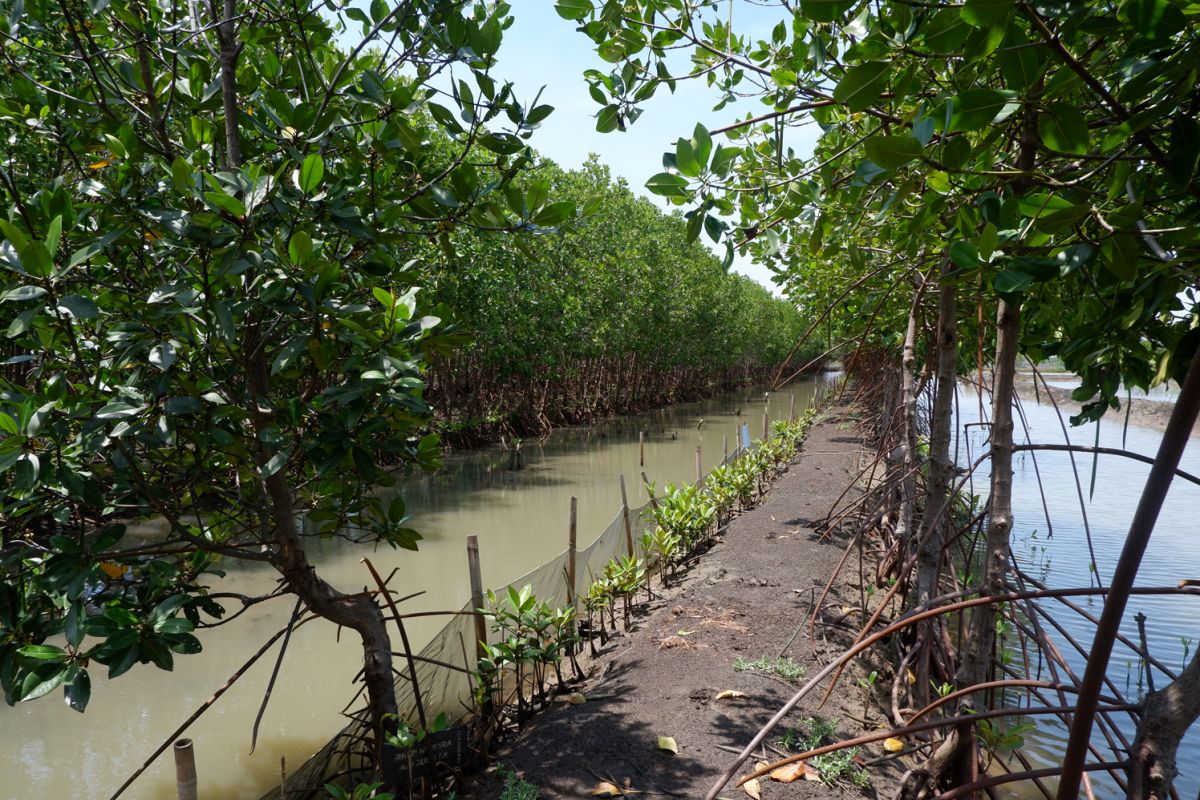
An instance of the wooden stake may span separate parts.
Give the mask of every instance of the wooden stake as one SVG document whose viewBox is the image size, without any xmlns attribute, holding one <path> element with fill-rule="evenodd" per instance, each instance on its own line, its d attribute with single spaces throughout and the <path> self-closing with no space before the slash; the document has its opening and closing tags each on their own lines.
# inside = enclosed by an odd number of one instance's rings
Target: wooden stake
<svg viewBox="0 0 1200 800">
<path fill-rule="evenodd" d="M 723 436 L 723 462 L 727 462 L 729 457 L 728 442 L 728 436 L 727 434 Z"/>
<path fill-rule="evenodd" d="M 697 484 L 701 483 L 703 479 L 702 454 L 700 445 L 697 445 L 695 453 L 696 475 L 696 480 Z"/>
<path fill-rule="evenodd" d="M 627 552 L 630 557 L 634 557 L 634 546 L 629 508 L 624 478 L 622 473 L 619 478 L 622 503 L 622 509 L 627 545 Z"/>
<path fill-rule="evenodd" d="M 178 800 L 197 800 L 197 777 L 193 741 L 188 738 L 176 740 L 173 747 L 176 769 L 177 794 Z"/>
<path fill-rule="evenodd" d="M 793 391 L 790 396 L 789 409 L 789 421 L 794 423 L 795 417 L 795 394 Z"/>
<path fill-rule="evenodd" d="M 484 649 L 487 639 L 487 631 L 485 618 L 478 610 L 484 607 L 484 594 L 482 583 L 478 540 L 476 535 L 468 535 L 467 540 L 468 563 L 470 580 L 472 609 L 474 611 L 476 646 L 477 656 L 481 658 L 487 654 Z"/>
<path fill-rule="evenodd" d="M 645 431 L 639 431 L 639 449 L 640 453 L 639 460 L 639 465 L 644 467 L 645 459 Z"/>
<path fill-rule="evenodd" d="M 567 602 L 573 609 L 575 606 L 577 529 L 577 496 L 571 496 L 570 501 L 567 576 Z"/>
<path fill-rule="evenodd" d="M 762 426 L 764 440 L 767 438 L 769 429 L 769 415 L 768 411 L 764 408 L 763 417 L 763 428 Z"/>
</svg>

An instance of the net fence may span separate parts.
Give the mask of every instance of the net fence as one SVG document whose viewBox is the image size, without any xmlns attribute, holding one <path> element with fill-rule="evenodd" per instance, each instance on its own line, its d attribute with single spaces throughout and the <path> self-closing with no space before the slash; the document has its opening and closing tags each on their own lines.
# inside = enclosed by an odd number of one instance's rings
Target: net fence
<svg viewBox="0 0 1200 800">
<path fill-rule="evenodd" d="M 415 654 L 417 681 L 427 720 L 443 713 L 450 722 L 460 722 L 472 713 L 474 688 L 469 671 L 475 669 L 475 630 L 472 604 L 468 603 Z M 286 778 L 286 795 L 281 786 L 264 795 L 262 800 L 311 798 L 328 782 L 369 768 L 369 725 L 361 712 L 328 743 Z M 624 511 L 620 509 L 608 526 L 586 548 L 576 551 L 575 598 L 603 573 L 608 562 L 629 553 Z M 568 551 L 564 551 L 504 586 L 494 588 L 498 595 L 510 587 L 519 590 L 528 585 L 538 599 L 560 607 L 568 605 Z M 413 728 L 417 728 L 417 706 L 413 681 L 409 680 L 404 657 L 396 659 L 405 676 L 395 683 L 400 717 Z M 635 555 L 640 558 L 647 557 L 642 542 L 643 535 L 653 523 L 651 502 L 629 510 L 630 531 Z"/>
</svg>

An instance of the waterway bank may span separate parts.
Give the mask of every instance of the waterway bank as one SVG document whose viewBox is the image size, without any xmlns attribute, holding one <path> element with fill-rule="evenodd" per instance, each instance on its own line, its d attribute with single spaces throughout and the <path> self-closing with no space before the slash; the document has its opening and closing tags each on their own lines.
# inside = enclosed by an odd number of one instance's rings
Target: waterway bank
<svg viewBox="0 0 1200 800">
<path fill-rule="evenodd" d="M 820 593 L 842 557 L 847 542 L 838 535 L 820 537 L 826 514 L 858 474 L 865 447 L 857 420 L 839 408 L 814 426 L 803 448 L 760 505 L 732 520 L 723 539 L 627 635 L 611 643 L 592 666 L 592 678 L 579 690 L 597 701 L 557 706 L 539 716 L 519 735 L 495 754 L 499 763 L 539 789 L 543 798 L 589 796 L 602 780 L 632 791 L 701 798 L 728 762 L 795 689 L 803 675 L 813 673 L 843 650 L 852 634 L 843 618 L 862 601 L 857 587 L 838 582 L 824 605 L 834 612 L 810 633 L 806 626 L 814 595 Z M 872 696 L 855 679 L 869 683 L 868 668 L 857 665 L 842 679 L 841 688 L 823 707 L 818 696 L 807 697 L 772 737 L 772 760 L 787 748 L 815 735 L 845 739 L 886 720 Z M 862 780 L 869 775 L 877 786 L 893 777 L 875 768 L 864 775 L 859 764 L 887 754 L 878 745 L 855 761 L 811 765 L 821 774 L 791 784 L 773 783 L 765 797 L 831 796 L 819 779 L 833 783 L 833 796 L 863 797 Z M 467 795 L 478 800 L 499 797 L 506 777 L 495 769 Z M 658 736 L 671 737 L 679 752 L 666 752 L 659 744 Z"/>
<path fill-rule="evenodd" d="M 403 489 L 412 526 L 423 535 L 419 552 L 364 549 L 339 540 L 310 542 L 312 557 L 321 573 L 343 590 L 357 591 L 371 580 L 358 559 L 368 554 L 384 576 L 397 569 L 392 586 L 402 593 L 424 592 L 403 605 L 406 613 L 460 608 L 470 597 L 464 537 L 479 535 L 485 586 L 501 586 L 558 554 L 566 546 L 569 497 L 578 496 L 580 544 L 585 544 L 607 526 L 620 506 L 619 475 L 625 474 L 631 505 L 645 502 L 640 471 L 659 484 L 694 480 L 698 447 L 705 472 L 721 460 L 726 441 L 731 449 L 742 424 L 759 437 L 764 409 L 771 420 L 787 417 L 793 401 L 797 415 L 805 408 L 819 384 L 806 379 L 763 398 L 765 386 L 746 389 L 585 428 L 561 429 L 544 440 L 525 443 L 526 469 L 506 470 L 507 454 L 498 446 L 449 455 L 442 473 L 409 479 Z M 111 683 L 98 671 L 88 712 L 82 716 L 50 698 L 13 707 L 0 706 L 0 771 L 12 796 L 84 796 L 106 798 L 178 724 L 195 711 L 254 652 L 288 621 L 293 603 L 285 599 L 258 604 L 228 625 L 198 633 L 205 651 L 177 659 L 170 674 L 147 666 Z M 361 647 L 329 626 L 313 623 L 295 631 L 262 723 L 255 752 L 250 754 L 250 733 L 277 651 L 271 650 L 192 727 L 203 795 L 229 800 L 255 800 L 278 782 L 281 756 L 294 768 L 327 742 L 346 722 L 339 712 L 353 695 L 353 678 L 361 666 Z M 168 758 L 158 760 L 122 797 L 137 800 L 157 800 L 174 792 L 174 769 Z M 228 576 L 213 588 L 253 595 L 272 590 L 276 576 L 269 571 L 230 563 Z M 407 630 L 416 649 L 445 623 L 442 617 L 415 619 Z"/>
<path fill-rule="evenodd" d="M 1129 424 L 1161 432 L 1165 430 L 1174 405 L 1170 396 L 1153 398 L 1133 396 L 1121 399 L 1122 409 L 1110 410 L 1104 418 L 1122 424 Z M 1079 413 L 1084 404 L 1074 399 L 1072 389 L 1036 380 L 1032 375 L 1023 374 L 1018 377 L 1016 385 L 1018 392 L 1024 400 L 1056 406 L 1061 412 L 1065 420 L 1069 417 Z M 1200 436 L 1200 423 L 1192 431 L 1192 437 Z"/>
</svg>

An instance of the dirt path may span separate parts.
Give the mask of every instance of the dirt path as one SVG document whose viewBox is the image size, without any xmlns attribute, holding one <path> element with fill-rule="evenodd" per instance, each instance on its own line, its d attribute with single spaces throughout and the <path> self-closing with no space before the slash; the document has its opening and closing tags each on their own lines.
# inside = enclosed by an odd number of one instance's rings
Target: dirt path
<svg viewBox="0 0 1200 800">
<path fill-rule="evenodd" d="M 807 618 L 814 593 L 820 591 L 840 560 L 846 543 L 835 539 L 818 542 L 813 531 L 857 473 L 863 447 L 855 421 L 829 414 L 811 432 L 804 449 L 758 507 L 735 518 L 725 536 L 666 598 L 639 620 L 631 633 L 612 642 L 591 667 L 592 676 L 580 690 L 587 695 L 609 695 L 580 705 L 558 704 L 536 717 L 519 736 L 497 749 L 496 760 L 538 788 L 541 798 L 587 797 L 602 779 L 656 796 L 701 797 L 734 755 L 797 687 L 777 674 L 735 669 L 735 661 L 772 660 L 784 652 L 810 674 L 843 650 L 845 633 L 821 626 L 814 644 L 805 625 L 785 652 L 789 638 Z M 861 733 L 864 696 L 849 675 L 826 706 L 818 709 L 819 692 L 804 700 L 788 722 L 801 732 L 812 732 L 812 717 L 834 725 L 838 739 Z M 794 797 L 869 796 L 869 791 L 841 782 L 831 788 L 817 781 L 783 784 L 762 781 L 763 800 Z M 501 798 L 503 782 L 493 771 L 474 786 L 468 798 Z M 844 599 L 833 594 L 827 602 L 833 608 L 859 604 L 857 588 Z M 680 750 L 675 756 L 656 747 L 657 736 L 673 736 Z M 717 701 L 714 696 L 726 689 L 744 692 L 745 698 Z M 859 756 L 867 761 L 884 754 L 878 747 Z M 723 795 L 730 798 L 747 797 L 731 785 Z"/>
</svg>

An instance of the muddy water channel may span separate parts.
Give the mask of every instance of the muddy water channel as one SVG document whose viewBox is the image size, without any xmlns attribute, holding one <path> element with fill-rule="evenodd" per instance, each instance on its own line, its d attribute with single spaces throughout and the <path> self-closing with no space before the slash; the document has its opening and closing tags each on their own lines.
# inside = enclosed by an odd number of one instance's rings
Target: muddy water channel
<svg viewBox="0 0 1200 800">
<path fill-rule="evenodd" d="M 1100 455 L 1092 488 L 1093 458 L 1088 454 L 1075 454 L 1079 490 L 1069 454 L 1056 452 L 1017 453 L 1014 465 L 1014 556 L 1024 571 L 1052 588 L 1085 587 L 1109 583 L 1150 466 L 1124 458 Z M 1175 586 L 1180 580 L 1200 578 L 1200 539 L 1197 534 L 1200 486 L 1175 480 L 1136 581 L 1139 586 Z M 1135 614 L 1144 612 L 1150 655 L 1176 671 L 1200 643 L 1200 598 L 1173 596 L 1133 596 L 1120 631 L 1133 642 L 1139 640 Z M 1160 431 L 1123 424 L 1121 414 L 1090 425 L 1064 430 L 1054 407 L 1047 403 L 1039 405 L 1030 396 L 1021 403 L 1025 425 L 1018 415 L 1014 437 L 1017 442 L 1065 444 L 1069 435 L 1071 444 L 1125 449 L 1153 457 L 1161 439 Z M 973 389 L 960 389 L 957 462 L 965 468 L 986 450 L 986 430 L 971 424 L 979 421 L 979 398 Z M 1024 753 L 1036 766 L 1060 765 L 1068 729 L 1055 718 L 1027 717 L 1039 726 L 1025 737 Z M 1118 643 L 1110 664 L 1109 679 L 1133 703 L 1146 693 L 1145 676 L 1138 654 Z M 1193 726 L 1179 752 L 1180 779 L 1175 783 L 1181 797 L 1195 797 L 1200 786 L 1200 726 Z M 1057 621 L 1086 651 L 1092 642 L 1094 628 L 1085 618 L 1052 600 L 1045 600 Z M 1083 675 L 1086 657 L 1061 635 L 1045 626 L 1077 676 Z M 1192 438 L 1180 468 L 1193 474 L 1200 473 L 1200 440 Z M 1102 799 L 1124 797 L 1113 782 L 1092 774 L 1096 796 Z M 1075 598 L 1075 602 L 1097 618 L 1103 608 L 1102 598 Z M 987 496 L 987 465 L 974 475 L 972 493 Z M 1108 761 L 1122 761 L 1124 753 L 1112 754 L 1099 734 L 1092 739 Z M 1136 729 L 1129 714 L 1116 718 L 1130 742 Z M 1169 680 L 1157 672 L 1154 685 L 1161 689 Z M 1095 569 L 1089 554 L 1086 529 L 1090 528 Z M 1024 797 L 1042 797 L 1032 786 L 1020 793 Z M 1011 704 L 1025 701 L 1014 693 Z M 1039 678 L 1050 680 L 1044 668 Z"/>
<path fill-rule="evenodd" d="M 764 406 L 773 420 L 786 416 L 793 398 L 799 415 L 824 379 L 797 382 L 765 398 L 763 389 L 751 389 L 588 428 L 561 430 L 542 442 L 523 442 L 524 470 L 508 471 L 508 453 L 497 447 L 450 456 L 440 474 L 410 480 L 404 488 L 413 525 L 425 537 L 418 552 L 377 550 L 332 543 L 319 546 L 313 557 L 323 575 L 344 591 L 361 590 L 371 579 L 359 559 L 368 554 L 382 574 L 400 570 L 391 585 L 400 594 L 425 591 L 403 605 L 406 611 L 457 609 L 470 599 L 464 537 L 479 536 L 484 585 L 503 585 L 564 550 L 566 546 L 569 496 L 578 496 L 581 547 L 606 528 L 620 507 L 619 474 L 624 473 L 633 507 L 647 499 L 638 474 L 643 470 L 658 484 L 695 479 L 697 445 L 706 471 L 721 460 L 724 436 L 734 448 L 738 426 L 746 423 L 754 439 L 761 435 Z M 10 708 L 0 704 L 0 798 L 65 797 L 107 798 L 150 753 L 288 620 L 294 602 L 285 597 L 254 607 L 230 624 L 199 633 L 205 649 L 200 655 L 177 657 L 173 674 L 143 665 L 109 684 L 98 671 L 86 715 L 75 714 L 56 696 Z M 249 755 L 252 724 L 270 674 L 275 652 L 262 659 L 188 731 L 195 738 L 201 800 L 251 800 L 278 783 L 281 756 L 296 767 L 344 724 L 339 712 L 350 698 L 362 653 L 354 636 L 342 636 L 339 644 L 333 626 L 314 622 L 295 631 L 261 728 L 255 753 Z M 123 797 L 147 800 L 175 797 L 173 765 L 168 752 Z M 217 590 L 261 594 L 272 590 L 273 572 L 231 563 Z M 415 620 L 407 628 L 417 649 L 445 622 L 434 617 Z M 639 431 L 646 431 L 644 467 L 639 466 Z"/>
</svg>

